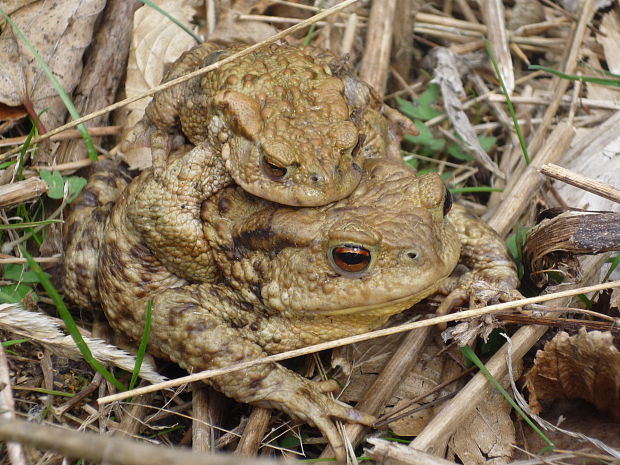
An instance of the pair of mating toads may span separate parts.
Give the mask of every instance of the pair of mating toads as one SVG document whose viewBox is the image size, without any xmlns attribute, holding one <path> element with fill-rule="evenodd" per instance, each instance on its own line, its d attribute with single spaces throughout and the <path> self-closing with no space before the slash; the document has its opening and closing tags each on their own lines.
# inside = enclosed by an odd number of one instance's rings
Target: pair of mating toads
<svg viewBox="0 0 620 465">
<path fill-rule="evenodd" d="M 349 72 L 341 60 L 319 49 L 272 45 L 156 95 L 137 130 L 152 146 L 153 167 L 132 180 L 120 166 L 101 163 L 81 195 L 75 200 L 65 226 L 65 292 L 78 306 L 102 308 L 112 326 L 137 342 L 142 336 L 148 299 L 154 304 L 148 351 L 194 371 L 217 368 L 287 350 L 376 329 L 388 319 L 437 290 L 447 290 L 446 279 L 460 261 L 470 269 L 452 288 L 452 297 L 462 298 L 470 293 L 463 283 L 487 282 L 493 298 L 507 298 L 519 282 L 502 242 L 491 229 L 456 205 L 452 210 L 450 196 L 437 173 L 418 177 L 398 156 L 399 138 L 393 111 L 382 106 L 371 89 Z M 373 417 L 326 397 L 321 386 L 275 363 L 217 377 L 209 382 L 217 389 L 238 401 L 277 408 L 320 428 L 341 460 L 345 450 L 333 419 L 372 424 Z M 167 81 L 212 63 L 241 49 L 204 44 L 184 54 L 167 74 Z"/>
</svg>

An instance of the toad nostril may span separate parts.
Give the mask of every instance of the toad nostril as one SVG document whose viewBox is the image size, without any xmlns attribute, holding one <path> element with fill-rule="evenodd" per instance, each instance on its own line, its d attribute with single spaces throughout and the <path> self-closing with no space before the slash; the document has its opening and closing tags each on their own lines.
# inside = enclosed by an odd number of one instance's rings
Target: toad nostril
<svg viewBox="0 0 620 465">
<path fill-rule="evenodd" d="M 407 252 L 406 255 L 408 258 L 414 260 L 418 258 L 418 253 L 415 251 L 411 250 Z"/>
<path fill-rule="evenodd" d="M 310 175 L 310 180 L 315 184 L 317 184 L 323 181 L 323 176 L 317 173 L 314 173 Z"/>
</svg>

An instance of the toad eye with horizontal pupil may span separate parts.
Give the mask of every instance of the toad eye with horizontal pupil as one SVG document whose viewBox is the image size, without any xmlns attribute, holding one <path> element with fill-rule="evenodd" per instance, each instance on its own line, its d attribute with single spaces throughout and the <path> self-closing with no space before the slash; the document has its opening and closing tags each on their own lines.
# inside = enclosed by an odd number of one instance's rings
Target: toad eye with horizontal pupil
<svg viewBox="0 0 620 465">
<path fill-rule="evenodd" d="M 261 168 L 265 174 L 273 179 L 280 179 L 284 177 L 287 173 L 287 168 L 271 158 L 265 155 L 261 159 Z"/>
<path fill-rule="evenodd" d="M 351 273 L 364 271 L 369 265 L 371 261 L 371 254 L 369 250 L 358 246 L 350 245 L 346 245 L 342 246 L 336 247 L 332 249 L 332 256 L 334 264 L 343 271 Z"/>
<path fill-rule="evenodd" d="M 446 187 L 445 191 L 446 190 L 443 207 L 443 212 L 444 216 L 448 214 L 452 207 L 453 203 L 453 199 L 451 194 L 447 187 Z"/>
</svg>

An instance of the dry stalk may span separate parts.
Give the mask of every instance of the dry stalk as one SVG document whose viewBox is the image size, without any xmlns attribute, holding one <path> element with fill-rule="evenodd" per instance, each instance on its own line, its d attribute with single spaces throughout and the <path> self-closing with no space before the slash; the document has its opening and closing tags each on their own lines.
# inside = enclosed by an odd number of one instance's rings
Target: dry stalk
<svg viewBox="0 0 620 465">
<path fill-rule="evenodd" d="M 243 434 L 235 451 L 235 454 L 245 456 L 255 456 L 260 448 L 271 418 L 271 409 L 259 407 L 254 407 L 244 430 Z"/>
<path fill-rule="evenodd" d="M 123 128 L 120 126 L 104 126 L 100 127 L 90 127 L 86 129 L 91 136 L 105 136 L 116 135 L 120 133 Z M 51 141 L 59 141 L 71 139 L 77 139 L 82 137 L 81 133 L 77 130 L 70 129 L 72 130 L 67 130 L 55 136 L 51 137 Z M 0 140 L 0 147 L 5 147 L 24 144 L 28 136 L 18 136 L 20 137 L 7 138 Z"/>
<path fill-rule="evenodd" d="M 505 192 L 507 201 L 499 205 L 487 223 L 502 236 L 506 235 L 514 225 L 524 209 L 530 205 L 532 197 L 544 183 L 544 178 L 538 174 L 538 170 L 544 163 L 556 161 L 563 155 L 570 145 L 575 133 L 573 126 L 561 121 L 557 126 L 548 139 L 546 144 L 539 152 L 536 157 L 514 184 L 509 192 Z"/>
<path fill-rule="evenodd" d="M 376 1 L 372 3 L 368 25 L 365 51 L 360 64 L 360 79 L 371 85 L 378 93 L 382 98 L 384 94 L 388 77 L 393 31 L 394 16 L 396 11 L 396 0 L 384 0 L 380 2 Z"/>
<path fill-rule="evenodd" d="M 213 450 L 217 431 L 212 425 L 221 425 L 228 399 L 222 394 L 203 384 L 196 383 L 191 386 L 192 390 L 192 450 L 199 452 L 208 452 Z"/>
<path fill-rule="evenodd" d="M 489 42 L 494 55 L 501 75 L 509 94 L 514 90 L 515 80 L 513 68 L 505 22 L 504 6 L 502 0 L 488 0 L 482 3 L 482 7 L 484 19 L 487 26 Z"/>
<path fill-rule="evenodd" d="M 44 314 L 27 311 L 14 304 L 1 304 L 0 309 L 0 328 L 33 340 L 48 348 L 52 351 L 72 359 L 81 359 L 81 355 L 74 343 L 72 338 L 63 333 L 54 319 Z M 132 372 L 135 365 L 135 357 L 99 339 L 84 337 L 95 358 L 104 363 L 111 363 L 127 371 Z M 160 375 L 145 361 L 142 365 L 140 375 L 143 379 L 153 382 L 160 382 L 166 378 Z"/>
<path fill-rule="evenodd" d="M 217 62 L 188 74 L 155 87 L 144 93 L 120 101 L 58 127 L 32 140 L 30 145 L 34 145 L 50 138 L 55 135 L 98 117 L 123 107 L 134 102 L 153 95 L 158 92 L 169 88 L 196 77 L 200 76 L 264 47 L 338 12 L 358 2 L 360 0 L 344 0 L 344 1 L 330 8 L 324 10 L 311 17 L 276 34 L 267 39 L 248 47 Z M 0 160 L 3 160 L 19 152 L 19 147 L 0 155 Z"/>
<path fill-rule="evenodd" d="M 449 401 L 439 413 L 429 422 L 421 433 L 410 443 L 409 447 L 433 454 L 442 447 L 438 444 L 443 444 L 448 436 L 453 433 L 474 410 L 480 401 L 486 398 L 485 393 L 493 388 L 484 374 L 479 372 L 459 392 L 456 397 Z M 538 326 L 523 326 L 511 337 L 513 346 L 512 357 L 513 362 L 521 359 L 530 348 L 545 332 L 547 328 Z M 508 353 L 508 344 L 505 344 L 485 365 L 489 372 L 497 379 L 504 377 L 507 371 L 506 360 Z"/>
<path fill-rule="evenodd" d="M 412 330 L 454 321 L 480 317 L 527 305 L 580 294 L 620 287 L 620 280 L 601 284 L 564 291 L 492 305 L 484 307 L 436 317 L 397 326 L 335 340 L 280 353 L 214 370 L 208 370 L 150 386 L 146 386 L 129 391 L 99 398 L 97 402 L 101 405 L 145 393 L 173 387 L 183 384 L 202 380 L 228 373 L 245 369 L 262 364 L 276 362 L 333 348 Z"/>
<path fill-rule="evenodd" d="M 13 420 L 15 418 L 14 405 L 8 364 L 3 347 L 0 344 L 0 423 Z M 8 442 L 6 446 L 7 447 L 8 455 L 11 465 L 26 465 L 26 459 L 22 448 L 19 443 L 12 442 Z"/>
<path fill-rule="evenodd" d="M 24 180 L 0 186 L 0 208 L 6 208 L 27 202 L 38 198 L 42 195 L 48 192 L 48 186 L 44 181 L 37 177 L 32 177 Z"/>
<path fill-rule="evenodd" d="M 364 452 L 368 456 L 380 463 L 386 465 L 457 465 L 453 462 L 409 447 L 405 445 L 377 438 L 370 438 L 366 441 L 375 447 L 371 448 L 366 448 Z"/>
<path fill-rule="evenodd" d="M 268 22 L 276 24 L 298 24 L 304 21 L 304 20 L 297 18 L 292 18 L 277 16 L 259 15 L 247 14 L 243 14 L 238 17 L 240 21 L 259 21 Z M 343 28 L 347 27 L 347 23 L 339 22 L 331 23 L 329 25 L 334 27 Z M 328 23 L 324 21 L 319 21 L 315 23 L 318 26 L 326 26 Z"/>
<path fill-rule="evenodd" d="M 293 463 L 289 461 L 259 458 L 245 458 L 228 454 L 221 454 L 209 455 L 190 452 L 185 449 L 157 446 L 122 438 L 118 438 L 89 433 L 85 433 L 57 427 L 41 425 L 21 420 L 9 419 L 0 422 L 0 441 L 16 441 L 32 447 L 56 452 L 65 456 L 97 463 L 106 463 L 110 465 L 271 465 Z"/>
<path fill-rule="evenodd" d="M 566 94 L 570 81 L 554 77 L 551 83 L 551 87 L 554 91 L 551 102 L 544 115 L 544 120 L 543 124 L 539 126 L 538 130 L 528 147 L 530 153 L 535 154 L 542 145 L 552 121 L 556 114 L 560 104 L 562 97 Z M 577 25 L 574 32 L 568 52 L 564 61 L 563 72 L 570 74 L 574 72 L 586 29 L 594 12 L 594 0 L 585 0 L 583 4 Z M 520 173 L 515 173 L 515 177 L 519 177 Z"/>
<path fill-rule="evenodd" d="M 620 110 L 620 104 L 613 101 L 587 98 L 577 98 L 578 106 L 614 110 Z M 515 96 L 511 97 L 512 103 L 521 103 L 533 105 L 548 105 L 552 103 L 552 96 L 547 96 L 543 95 L 531 96 Z M 572 104 L 573 100 L 571 96 L 566 95 L 559 99 L 559 106 L 568 106 Z M 499 95 L 489 95 L 489 101 L 505 103 L 506 102 L 504 97 Z"/>
<path fill-rule="evenodd" d="M 485 34 L 487 30 L 487 26 L 472 22 L 437 15 L 418 12 L 415 16 L 416 23 L 422 24 L 426 23 L 439 25 L 477 32 L 481 34 Z"/>
<path fill-rule="evenodd" d="M 610 200 L 620 204 L 620 189 L 614 187 L 602 182 L 595 180 L 554 164 L 544 164 L 538 172 L 552 178 L 572 185 Z"/>
</svg>

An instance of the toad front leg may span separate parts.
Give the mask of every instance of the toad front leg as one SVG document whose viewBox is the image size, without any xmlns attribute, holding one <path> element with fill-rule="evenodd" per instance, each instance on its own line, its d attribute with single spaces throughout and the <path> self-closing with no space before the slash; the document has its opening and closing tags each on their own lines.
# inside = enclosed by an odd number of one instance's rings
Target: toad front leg
<svg viewBox="0 0 620 465">
<path fill-rule="evenodd" d="M 481 307 L 490 304 L 518 299 L 522 297 L 517 290 L 519 283 L 515 265 L 501 237 L 491 228 L 460 205 L 454 205 L 448 217 L 456 229 L 462 246 L 459 263 L 464 265 L 470 270 L 461 275 L 446 279 L 442 286 L 442 290 L 447 296 L 438 309 L 437 314 L 447 314 L 454 307 L 468 301 L 470 308 Z"/>
<path fill-rule="evenodd" d="M 223 367 L 268 355 L 263 346 L 263 339 L 278 339 L 278 335 L 264 334 L 261 319 L 269 318 L 238 301 L 236 293 L 221 285 L 201 284 L 167 290 L 153 298 L 153 313 L 149 347 L 156 348 L 156 355 L 164 355 L 186 369 L 196 371 Z M 321 390 L 319 384 L 302 377 L 278 364 L 264 364 L 245 370 L 219 376 L 208 381 L 218 390 L 239 401 L 265 407 L 274 407 L 319 428 L 336 452 L 339 460 L 343 460 L 345 455 L 344 445 L 333 419 L 337 418 L 370 426 L 375 418 L 329 398 Z M 141 337 L 141 325 L 135 325 L 135 330 L 130 336 L 137 340 Z M 145 305 L 135 306 L 137 312 L 143 315 Z M 264 341 L 267 345 L 274 341 Z"/>
<path fill-rule="evenodd" d="M 172 155 L 167 167 L 163 170 L 155 169 L 145 176 L 139 189 L 135 189 L 126 202 L 126 214 L 133 227 L 141 236 L 152 253 L 170 272 L 191 282 L 199 282 L 212 281 L 217 272 L 211 257 L 210 249 L 204 236 L 200 212 L 202 202 L 214 193 L 232 183 L 232 179 L 226 170 L 222 158 L 213 154 L 213 149 L 206 143 L 185 152 L 181 149 Z"/>
</svg>

